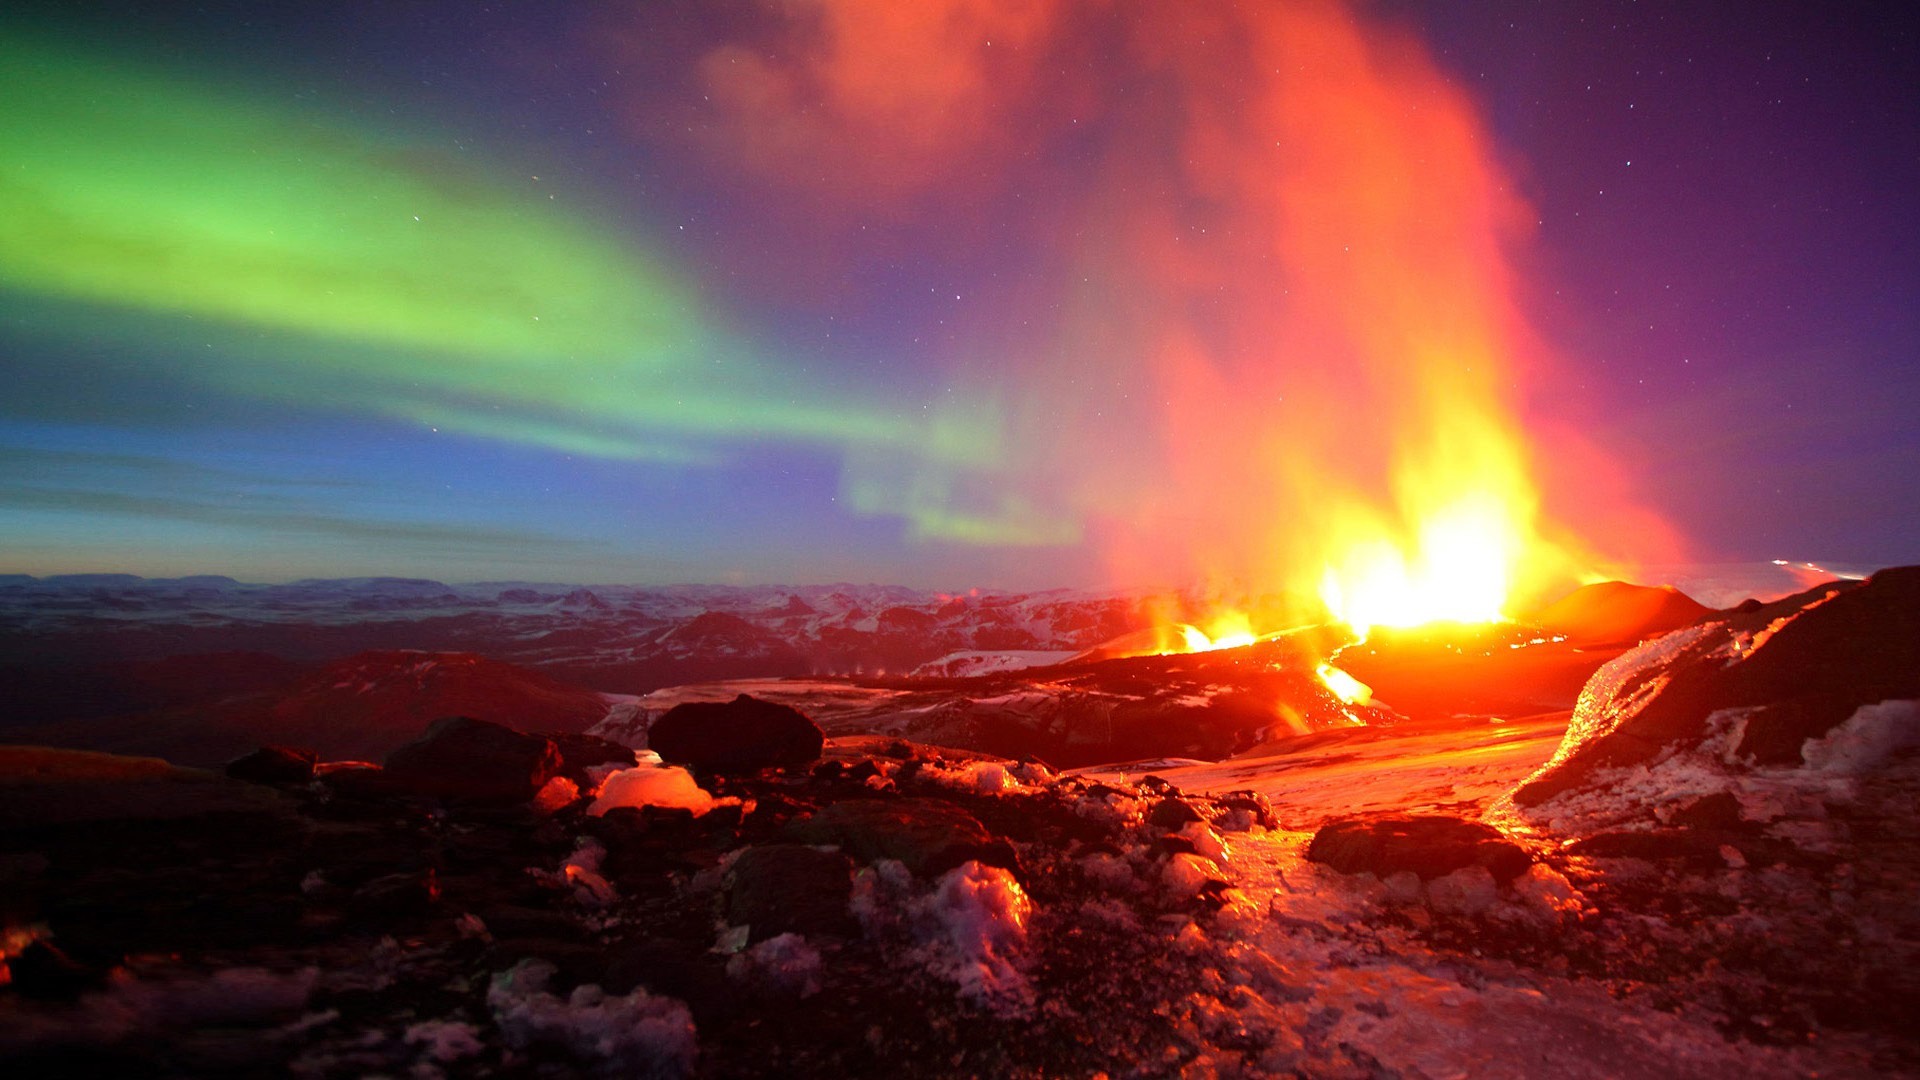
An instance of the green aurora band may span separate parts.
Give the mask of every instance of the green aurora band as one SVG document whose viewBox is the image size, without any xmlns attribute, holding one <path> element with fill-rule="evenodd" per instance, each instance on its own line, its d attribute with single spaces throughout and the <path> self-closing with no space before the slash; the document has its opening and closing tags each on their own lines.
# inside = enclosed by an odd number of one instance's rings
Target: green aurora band
<svg viewBox="0 0 1920 1080">
<path fill-rule="evenodd" d="M 187 375 L 230 391 L 389 417 L 560 452 L 691 467 L 725 461 L 727 447 L 775 441 L 840 454 L 844 502 L 855 512 L 905 517 L 911 536 L 979 544 L 1071 543 L 1078 529 L 992 481 L 1005 464 L 1004 417 L 989 394 L 924 407 L 880 400 L 855 388 L 801 380 L 719 326 L 693 287 L 634 243 L 573 215 L 534 178 L 485 169 L 438 149 L 446 139 L 366 131 L 321 115 L 279 107 L 241 89 L 212 90 L 119 58 L 80 56 L 24 37 L 0 43 L 0 289 L 86 309 L 85 332 L 180 356 Z M 15 320 L 51 337 L 75 334 L 70 306 Z"/>
</svg>

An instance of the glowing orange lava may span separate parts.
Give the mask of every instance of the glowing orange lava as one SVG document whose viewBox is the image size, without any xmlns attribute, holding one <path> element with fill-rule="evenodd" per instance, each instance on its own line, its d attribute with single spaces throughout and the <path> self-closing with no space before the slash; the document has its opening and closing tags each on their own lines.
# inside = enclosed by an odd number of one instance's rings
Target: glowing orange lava
<svg viewBox="0 0 1920 1080">
<path fill-rule="evenodd" d="M 1349 705 L 1366 704 L 1371 701 L 1372 688 L 1346 672 L 1328 663 L 1322 663 L 1316 668 L 1316 673 L 1321 680 L 1340 700 Z"/>
<path fill-rule="evenodd" d="M 1199 652 L 1240 647 L 1255 643 L 1258 639 L 1246 614 L 1228 611 L 1218 614 L 1209 622 L 1210 630 L 1204 630 L 1190 624 L 1178 624 L 1177 628 L 1187 652 Z"/>
</svg>

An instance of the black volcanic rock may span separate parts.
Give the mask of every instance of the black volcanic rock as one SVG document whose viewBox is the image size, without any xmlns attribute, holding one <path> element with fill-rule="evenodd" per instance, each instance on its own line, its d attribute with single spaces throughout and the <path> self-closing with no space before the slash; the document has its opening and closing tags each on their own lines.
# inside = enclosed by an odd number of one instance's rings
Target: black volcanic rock
<svg viewBox="0 0 1920 1080">
<path fill-rule="evenodd" d="M 1191 803 L 1175 797 L 1162 799 L 1153 806 L 1147 817 L 1148 823 L 1162 829 L 1177 831 L 1185 827 L 1188 823 L 1207 820 Z"/>
<path fill-rule="evenodd" d="M 1383 878 L 1397 872 L 1410 871 L 1425 881 L 1476 865 L 1485 867 L 1497 881 L 1508 882 L 1526 870 L 1532 860 L 1527 851 L 1490 826 L 1445 815 L 1412 815 L 1333 821 L 1317 831 L 1307 850 L 1308 859 L 1347 874 L 1367 872 Z"/>
<path fill-rule="evenodd" d="M 802 844 L 764 844 L 741 850 L 727 873 L 727 917 L 730 924 L 750 926 L 750 940 L 756 942 L 784 933 L 848 935 L 856 931 L 848 910 L 853 866 L 847 855 Z"/>
<path fill-rule="evenodd" d="M 435 722 L 421 738 L 394 751 L 386 760 L 385 779 L 413 793 L 480 802 L 515 802 L 527 800 L 562 769 L 561 754 L 550 739 L 518 732 L 501 725 L 465 717 L 450 717 Z"/>
<path fill-rule="evenodd" d="M 1833 582 L 1779 601 L 1739 610 L 1623 655 L 1590 682 L 1556 760 L 1514 792 L 1520 806 L 1536 806 L 1559 794 L 1592 783 L 1596 769 L 1650 763 L 1676 746 L 1698 749 L 1721 734 L 1711 717 L 1738 719 L 1727 746 L 1714 752 L 1730 767 L 1800 765 L 1807 742 L 1830 733 L 1863 706 L 1885 701 L 1920 698 L 1920 566 L 1883 570 L 1863 582 Z"/>
<path fill-rule="evenodd" d="M 819 727 L 798 710 L 741 694 L 730 703 L 694 702 L 677 705 L 652 724 L 648 732 L 648 745 L 666 761 L 718 772 L 750 772 L 773 765 L 809 762 L 819 757 L 825 738 Z"/>
<path fill-rule="evenodd" d="M 232 761 L 225 768 L 226 775 L 234 779 L 272 785 L 305 783 L 313 778 L 318 755 L 312 750 L 273 745 L 268 745 Z"/>
<path fill-rule="evenodd" d="M 838 845 L 861 860 L 896 859 L 918 876 L 933 877 L 971 860 L 1017 871 L 1017 862 L 1010 846 L 990 834 L 978 819 L 951 803 L 926 798 L 904 798 L 891 800 L 856 800 L 834 803 L 809 818 L 793 823 L 787 831 L 795 838 L 809 843 Z"/>
</svg>

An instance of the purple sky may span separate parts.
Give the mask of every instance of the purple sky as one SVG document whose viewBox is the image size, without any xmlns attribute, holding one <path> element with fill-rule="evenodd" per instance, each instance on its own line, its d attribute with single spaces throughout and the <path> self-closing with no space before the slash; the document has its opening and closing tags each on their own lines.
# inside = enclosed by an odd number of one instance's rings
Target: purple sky
<svg viewBox="0 0 1920 1080">
<path fill-rule="evenodd" d="M 1146 388 L 1154 362 L 1084 313 L 1176 306 L 1155 277 L 1125 273 L 1127 219 L 1158 208 L 1196 234 L 1238 212 L 1160 161 L 1191 153 L 1194 103 L 1232 101 L 1233 80 L 1178 90 L 1137 27 L 1102 4 L 1048 4 L 1044 27 L 980 4 L 979 36 L 1000 39 L 949 78 L 940 41 L 918 41 L 912 71 L 806 64 L 824 35 L 808 4 L 342 5 L 14 4 L 0 18 L 9 69 L 39 72 L 12 95 L 0 137 L 6 168 L 88 196 L 44 228 L 0 235 L 0 571 L 225 572 L 252 579 L 396 572 L 449 579 L 879 581 L 953 588 L 1102 583 L 1127 539 L 1111 508 L 1162 487 Z M 1367 41 L 1414 41 L 1483 125 L 1487 148 L 1536 223 L 1512 252 L 1517 305 L 1556 363 L 1519 366 L 1520 411 L 1580 432 L 1617 466 L 1619 492 L 1671 525 L 1694 561 L 1787 558 L 1881 565 L 1920 561 L 1920 41 L 1898 6 L 1409 3 L 1360 5 Z M 1245 321 L 1201 311 L 1185 317 L 1227 355 Z M 871 132 L 830 107 L 834 84 L 878 111 Z M 1238 18 L 1167 20 L 1170 35 L 1217 33 Z M 460 225 L 424 243 L 399 230 L 452 219 Z M 1252 64 L 1227 34 L 1221 66 Z M 948 94 L 902 120 L 917 94 Z M 1309 530 L 1300 502 L 1271 497 Z"/>
</svg>

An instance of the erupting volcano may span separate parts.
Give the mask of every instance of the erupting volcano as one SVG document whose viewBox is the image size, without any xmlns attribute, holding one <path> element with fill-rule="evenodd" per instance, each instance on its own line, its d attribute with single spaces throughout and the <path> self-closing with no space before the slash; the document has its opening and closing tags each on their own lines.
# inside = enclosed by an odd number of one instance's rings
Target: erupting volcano
<svg viewBox="0 0 1920 1080">
<path fill-rule="evenodd" d="M 558 1077 L 1757 1077 L 1920 1075 L 1920 565 L 1920 364 L 1920 50 L 1906 21 L 1827 7 L 1345 0 L 796 0 L 568 5 L 108 4 L 0 4 L 0 1070 L 0 1076 Z"/>
</svg>

